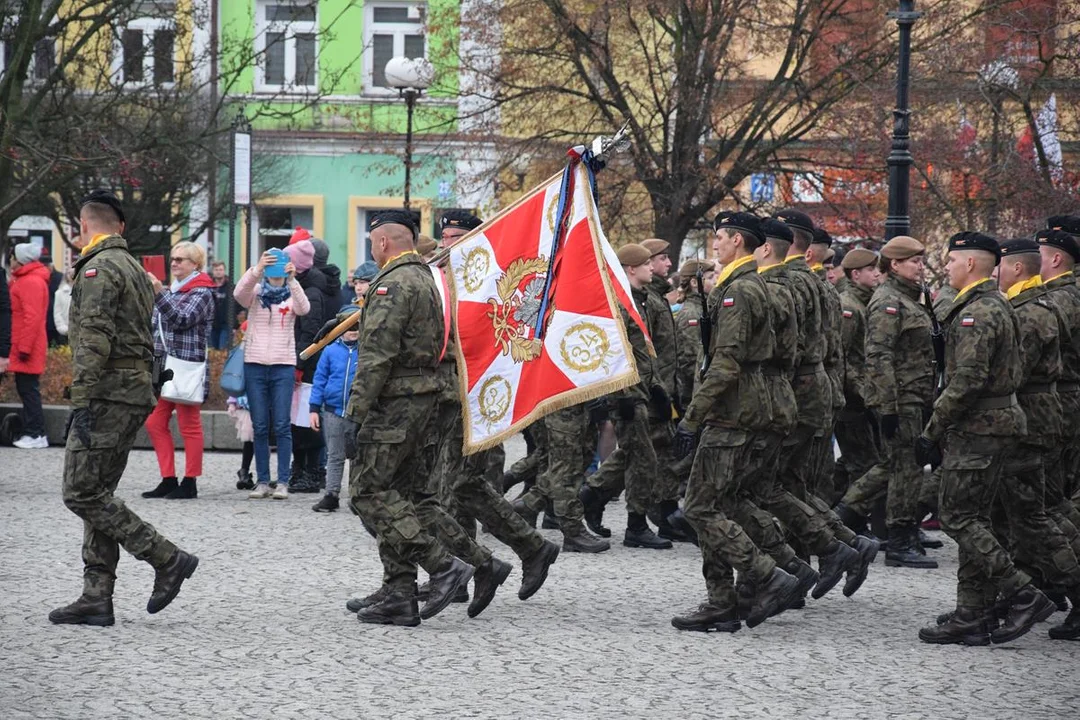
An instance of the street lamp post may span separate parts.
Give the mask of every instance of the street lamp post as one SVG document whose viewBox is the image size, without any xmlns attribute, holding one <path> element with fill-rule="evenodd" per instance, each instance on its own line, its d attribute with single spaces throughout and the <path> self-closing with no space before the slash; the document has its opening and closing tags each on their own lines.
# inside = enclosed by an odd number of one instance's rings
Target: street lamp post
<svg viewBox="0 0 1080 720">
<path fill-rule="evenodd" d="M 405 176 L 403 205 L 406 210 L 410 209 L 413 119 L 415 105 L 422 92 L 430 86 L 433 78 L 433 69 L 429 61 L 422 58 L 412 59 L 404 57 L 395 57 L 388 62 L 385 69 L 385 75 L 389 86 L 398 90 L 399 96 L 405 100 L 407 113 L 405 158 L 404 163 Z"/>
<path fill-rule="evenodd" d="M 887 161 L 889 172 L 888 214 L 885 224 L 885 241 L 897 236 L 910 234 L 909 190 L 910 182 L 910 169 L 913 159 L 910 149 L 910 122 L 909 99 L 911 39 L 912 26 L 922 14 L 914 10 L 914 0 L 899 0 L 899 11 L 891 11 L 888 16 L 896 20 L 899 28 L 899 41 L 897 87 L 897 102 L 894 111 L 894 124 L 891 151 Z"/>
</svg>

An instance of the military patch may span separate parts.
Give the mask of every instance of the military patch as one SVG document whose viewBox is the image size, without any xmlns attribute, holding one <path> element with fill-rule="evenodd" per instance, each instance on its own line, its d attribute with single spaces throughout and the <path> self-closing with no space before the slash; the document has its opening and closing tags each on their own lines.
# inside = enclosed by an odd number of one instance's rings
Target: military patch
<svg viewBox="0 0 1080 720">
<path fill-rule="evenodd" d="M 849 310 L 843 310 L 843 317 L 846 318 L 852 318 L 854 314 L 853 311 Z"/>
<path fill-rule="evenodd" d="M 381 286 L 376 289 L 375 295 L 384 296 L 388 294 L 388 287 L 384 286 Z"/>
<path fill-rule="evenodd" d="M 699 325 L 699 321 L 697 320 L 689 320 L 687 324 L 691 327 L 695 327 Z"/>
<path fill-rule="evenodd" d="M 725 297 L 722 302 L 722 307 L 733 307 L 735 304 L 735 299 L 732 297 Z"/>
<path fill-rule="evenodd" d="M 886 306 L 885 310 L 886 314 L 892 315 L 896 315 L 898 314 L 898 310 L 896 307 L 890 306 Z"/>
<path fill-rule="evenodd" d="M 961 321 L 961 327 L 973 327 L 975 323 L 974 317 L 964 317 Z"/>
<path fill-rule="evenodd" d="M 84 273 L 84 277 L 90 278 L 96 277 L 98 271 L 94 268 L 90 268 L 92 269 L 87 269 Z"/>
</svg>

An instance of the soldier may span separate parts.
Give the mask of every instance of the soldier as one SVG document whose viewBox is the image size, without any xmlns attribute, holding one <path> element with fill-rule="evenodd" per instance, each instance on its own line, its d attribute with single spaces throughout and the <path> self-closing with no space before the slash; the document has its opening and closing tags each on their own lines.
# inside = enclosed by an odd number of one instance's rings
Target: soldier
<svg viewBox="0 0 1080 720">
<path fill-rule="evenodd" d="M 1080 551 L 1080 538 L 1074 535 L 1072 544 L 1048 512 L 1045 497 L 1047 475 L 1060 463 L 1060 443 L 1062 435 L 1062 406 L 1056 392 L 1056 382 L 1061 377 L 1060 331 L 1063 317 L 1048 297 L 1039 274 L 1041 267 L 1040 245 L 1033 240 L 1019 239 L 1003 243 L 1001 247 L 1002 260 L 998 269 L 999 285 L 1006 293 L 1019 321 L 1022 379 L 1017 398 L 1027 420 L 1028 434 L 1006 458 L 1002 472 L 1003 482 L 996 503 L 1006 522 L 1013 555 L 1018 565 L 1037 569 L 1045 582 L 1064 588 L 1074 608 L 1080 603 L 1080 568 L 1076 553 Z M 1074 612 L 1073 623 L 1051 629 L 1050 637 L 1060 639 L 1080 639 L 1080 625 L 1074 623 L 1078 614 Z M 1051 230 L 1040 233 L 1043 238 L 1055 232 Z"/>
<path fill-rule="evenodd" d="M 899 236 L 892 239 L 883 247 L 881 265 L 888 278 L 874 294 L 867 308 L 865 391 L 866 403 L 876 414 L 882 438 L 882 460 L 854 482 L 837 507 L 837 514 L 853 528 L 865 527 L 866 517 L 879 497 L 887 492 L 886 521 L 889 535 L 886 556 L 886 565 L 919 568 L 937 568 L 937 562 L 919 552 L 918 503 L 923 481 L 923 464 L 915 461 L 913 443 L 923 425 L 924 411 L 934 400 L 934 352 L 931 337 L 932 319 L 921 302 L 924 246 L 912 237 Z"/>
<path fill-rule="evenodd" d="M 843 261 L 847 254 L 847 250 L 840 248 L 835 249 L 830 248 L 829 253 L 826 257 L 825 265 L 827 281 L 836 288 L 841 295 L 849 289 L 851 285 L 850 279 L 845 275 L 843 267 Z"/>
<path fill-rule="evenodd" d="M 841 326 L 842 315 L 839 291 L 828 280 L 824 263 L 831 250 L 832 237 L 823 228 L 815 227 L 812 238 L 806 253 L 806 262 L 820 281 L 818 289 L 821 293 L 823 326 L 827 343 L 823 364 L 829 379 L 830 401 L 826 406 L 828 412 L 821 437 L 815 442 L 815 455 L 812 480 L 810 487 L 812 492 L 826 500 L 830 505 L 838 499 L 832 486 L 834 461 L 833 440 L 835 420 L 844 405 L 844 362 Z"/>
<path fill-rule="evenodd" d="M 670 406 L 670 400 L 658 376 L 655 359 L 641 330 L 624 310 L 623 319 L 641 381 L 612 395 L 615 407 L 614 417 L 618 446 L 596 472 L 588 478 L 580 493 L 586 521 L 592 531 L 603 537 L 609 537 L 611 531 L 601 525 L 604 506 L 620 494 L 625 486 L 628 523 L 623 542 L 624 546 L 654 549 L 672 548 L 672 541 L 657 536 L 648 525 L 646 515 L 652 500 L 654 479 L 657 475 L 657 456 L 650 436 L 649 415 L 661 416 Z M 617 254 L 629 281 L 632 298 L 639 312 L 648 322 L 647 287 L 652 279 L 651 253 L 641 245 L 630 243 L 619 248 Z"/>
<path fill-rule="evenodd" d="M 63 492 L 64 504 L 85 522 L 82 555 L 84 566 L 84 590 L 73 604 L 49 612 L 51 623 L 111 626 L 114 622 L 112 599 L 120 547 L 154 567 L 156 576 L 146 610 L 153 615 L 168 606 L 197 567 L 200 559 L 178 548 L 114 496 L 136 436 L 153 407 L 151 318 L 154 294 L 146 272 L 130 254 L 124 237 L 125 217 L 118 198 L 100 189 L 84 198 L 80 212 L 80 234 L 75 243 L 82 253 L 74 268 L 69 337 L 73 369 L 70 391 L 72 410 L 65 453 Z"/>
<path fill-rule="evenodd" d="M 927 643 L 980 645 L 1009 642 L 1021 636 L 1056 610 L 1054 603 L 1032 584 L 1029 576 L 1015 568 L 1011 558 L 993 534 L 990 521 L 992 502 L 999 488 L 1003 460 L 1026 431 L 1026 420 L 1016 398 L 1022 369 L 1018 340 L 1020 332 L 1015 313 L 990 278 L 1001 252 L 995 239 L 975 232 L 961 232 L 950 238 L 947 268 L 951 285 L 959 291 L 946 320 L 946 387 L 937 400 L 930 420 L 916 441 L 916 461 L 920 466 L 943 457 L 939 508 L 943 529 L 960 545 L 956 610 L 939 619 L 940 624 L 919 631 L 919 638 Z M 998 628 L 994 609 L 999 592 L 1008 608 L 1006 620 Z"/>
<path fill-rule="evenodd" d="M 759 218 L 747 213 L 733 213 L 722 220 L 713 245 L 718 261 L 725 265 L 709 298 L 707 308 L 716 328 L 708 351 L 711 361 L 676 433 L 677 456 L 686 456 L 698 445 L 683 510 L 699 539 L 709 600 L 695 611 L 671 619 L 674 627 L 684 630 L 735 632 L 739 627 L 737 598 L 733 581 L 733 567 L 758 589 L 746 622 L 750 628 L 781 612 L 799 597 L 800 583 L 757 546 L 743 528 L 750 522 L 757 523 L 762 535 L 769 536 L 774 544 L 783 545 L 782 535 L 773 518 L 752 504 L 744 482 L 755 475 L 764 458 L 763 445 L 755 437 L 772 424 L 769 399 L 761 366 L 773 353 L 773 335 L 764 283 L 758 275 L 752 252 L 762 241 Z"/>
<path fill-rule="evenodd" d="M 841 493 L 846 492 L 851 482 L 866 473 L 878 460 L 875 422 L 865 405 L 864 372 L 867 304 L 881 280 L 877 254 L 864 248 L 855 248 L 843 256 L 842 272 L 848 288 L 841 294 L 842 316 L 841 320 L 842 344 L 844 355 L 844 385 L 845 407 L 838 413 L 835 428 L 836 440 L 842 454 L 836 464 L 834 476 L 834 489 Z"/>
<path fill-rule="evenodd" d="M 675 316 L 677 356 L 677 371 L 678 405 L 684 409 L 688 406 L 691 400 L 701 362 L 700 357 L 702 343 L 699 323 L 705 312 L 704 303 L 715 283 L 716 274 L 713 264 L 702 260 L 691 260 L 684 263 L 679 272 L 679 288 L 682 301 L 681 306 Z M 698 292 L 697 274 L 700 270 L 702 277 L 702 284 L 704 295 Z"/>
</svg>

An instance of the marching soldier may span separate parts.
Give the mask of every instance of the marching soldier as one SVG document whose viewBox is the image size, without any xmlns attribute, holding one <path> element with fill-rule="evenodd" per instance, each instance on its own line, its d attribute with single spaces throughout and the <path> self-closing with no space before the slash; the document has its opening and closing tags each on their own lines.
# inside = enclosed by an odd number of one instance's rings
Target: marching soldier
<svg viewBox="0 0 1080 720">
<path fill-rule="evenodd" d="M 823 228 L 815 227 L 806 254 L 806 261 L 814 275 L 819 279 L 819 290 L 821 294 L 823 327 L 827 343 L 823 364 L 829 380 L 830 400 L 826 403 L 827 415 L 820 439 L 815 442 L 815 456 L 810 490 L 830 504 L 836 500 L 832 486 L 834 461 L 832 441 L 836 417 L 844 405 L 843 381 L 844 369 L 841 323 L 842 314 L 839 291 L 828 280 L 824 263 L 831 252 L 835 255 L 831 248 L 832 238 Z"/>
<path fill-rule="evenodd" d="M 154 294 L 145 271 L 131 255 L 124 237 L 125 216 L 118 198 L 105 191 L 94 191 L 84 199 L 80 212 L 80 234 L 75 243 L 82 253 L 74 268 L 69 337 L 73 368 L 70 392 L 72 409 L 64 461 L 63 494 L 64 504 L 83 521 L 84 590 L 74 603 L 50 612 L 51 623 L 108 626 L 115 624 L 112 600 L 120 547 L 155 568 L 155 580 L 146 610 L 153 615 L 168 606 L 197 567 L 200 559 L 178 548 L 114 496 L 136 436 L 154 405 L 151 321 Z"/>
<path fill-rule="evenodd" d="M 680 308 L 675 314 L 677 357 L 677 381 L 679 406 L 685 409 L 690 403 L 701 363 L 701 355 L 702 344 L 699 323 L 705 312 L 704 304 L 714 285 L 716 274 L 713 264 L 702 260 L 691 260 L 684 263 L 679 272 L 679 292 L 682 299 Z M 697 285 L 697 275 L 700 270 L 702 277 L 702 288 L 705 294 L 699 293 Z"/>
<path fill-rule="evenodd" d="M 1055 611 L 1055 604 L 1031 583 L 1031 578 L 1017 568 L 992 531 L 990 516 L 993 500 L 998 491 L 1004 459 L 1026 433 L 1026 421 L 1015 394 L 1020 385 L 1022 366 L 1018 342 L 1020 331 L 1015 313 L 990 278 L 1001 254 L 996 239 L 978 233 L 962 231 L 950 239 L 947 269 L 952 287 L 959 291 L 947 318 L 945 388 L 937 400 L 930 420 L 915 443 L 918 466 L 943 458 L 939 509 L 942 527 L 960 545 L 956 610 L 941 617 L 941 624 L 921 629 L 918 637 L 927 643 L 981 645 L 1007 642 L 1020 637 Z M 994 608 L 999 594 L 1009 607 L 1005 621 L 998 627 Z"/>
</svg>

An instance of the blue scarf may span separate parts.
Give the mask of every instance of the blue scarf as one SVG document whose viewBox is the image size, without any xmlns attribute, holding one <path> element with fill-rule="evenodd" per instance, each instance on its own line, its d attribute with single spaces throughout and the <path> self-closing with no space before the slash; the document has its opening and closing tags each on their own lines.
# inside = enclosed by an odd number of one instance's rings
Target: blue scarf
<svg viewBox="0 0 1080 720">
<path fill-rule="evenodd" d="M 260 297 L 260 302 L 264 308 L 269 309 L 274 305 L 283 303 L 292 295 L 287 283 L 279 287 L 271 285 L 265 277 L 262 282 Z"/>
</svg>

